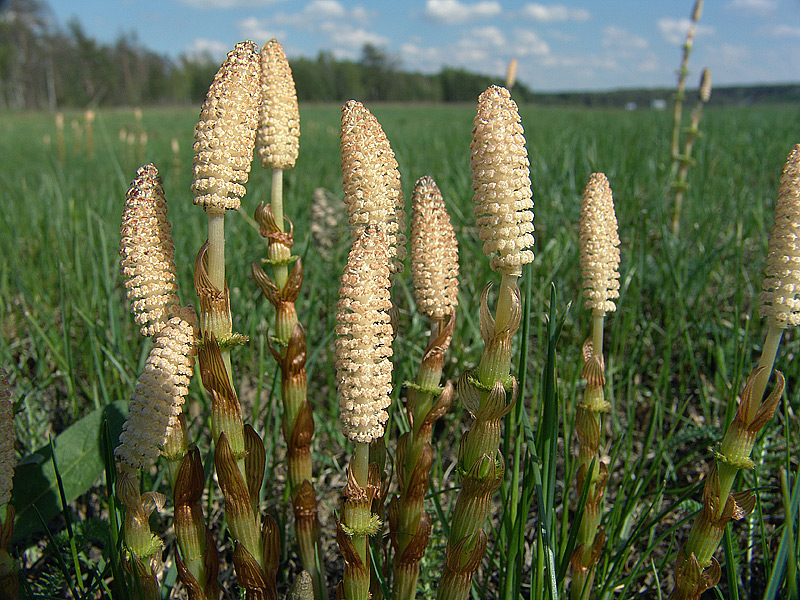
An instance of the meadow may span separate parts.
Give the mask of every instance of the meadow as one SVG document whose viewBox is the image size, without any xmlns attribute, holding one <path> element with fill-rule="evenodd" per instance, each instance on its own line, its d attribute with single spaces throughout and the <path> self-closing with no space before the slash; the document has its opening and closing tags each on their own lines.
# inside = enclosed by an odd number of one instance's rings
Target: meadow
<svg viewBox="0 0 800 600">
<path fill-rule="evenodd" d="M 607 539 L 595 583 L 598 598 L 660 597 L 669 593 L 674 558 L 700 505 L 703 470 L 735 413 L 737 397 L 758 356 L 765 328 L 756 314 L 779 176 L 800 127 L 800 108 L 793 106 L 708 108 L 704 114 L 677 238 L 670 232 L 669 153 L 670 113 L 655 111 L 570 110 L 522 105 L 535 202 L 535 260 L 526 269 L 520 285 L 529 291 L 529 328 L 523 329 L 527 356 L 521 400 L 530 424 L 507 425 L 505 460 L 527 475 L 535 471 L 531 446 L 545 444 L 554 469 L 540 487 L 528 477 L 514 491 L 511 468 L 495 502 L 488 553 L 473 585 L 473 598 L 511 597 L 506 572 L 520 565 L 514 594 L 544 598 L 548 547 L 560 572 L 575 505 L 574 413 L 581 391 L 581 346 L 590 329 L 590 315 L 582 307 L 577 231 L 581 194 L 591 172 L 605 172 L 613 190 L 621 241 L 620 298 L 606 325 L 606 397 L 613 407 L 606 425 L 610 459 L 604 521 Z M 23 592 L 49 597 L 81 592 L 80 577 L 113 563 L 116 512 L 106 491 L 102 415 L 118 434 L 122 413 L 150 349 L 128 312 L 119 264 L 119 225 L 124 197 L 138 166 L 153 161 L 162 174 L 173 232 L 182 303 L 195 303 L 192 276 L 195 256 L 206 235 L 206 217 L 191 201 L 192 138 L 197 108 L 145 108 L 139 121 L 132 110 L 99 111 L 94 124 L 94 149 L 87 154 L 84 113 L 65 114 L 64 159 L 59 158 L 53 114 L 0 114 L 0 195 L 0 358 L 15 403 L 18 465 L 14 501 L 20 518 L 12 554 L 22 557 Z M 309 397 L 315 413 L 314 464 L 331 585 L 342 571 L 332 534 L 349 450 L 339 428 L 332 346 L 339 281 L 350 243 L 345 217 L 328 232 L 334 244 L 327 248 L 311 235 L 313 190 L 324 187 L 338 200 L 342 195 L 339 143 L 340 106 L 301 105 L 300 158 L 285 176 L 285 206 L 295 230 L 295 252 L 303 257 L 306 278 L 296 306 L 307 333 Z M 483 254 L 473 216 L 469 149 L 474 105 L 370 105 L 397 154 L 406 199 L 419 176 L 432 175 L 444 195 L 459 240 L 461 269 L 458 318 L 444 373 L 454 379 L 481 356 L 478 303 L 482 287 L 495 278 Z M 797 523 L 798 509 L 800 373 L 794 359 L 800 350 L 797 334 L 788 331 L 775 365 L 787 376 L 784 400 L 754 446 L 756 468 L 738 479 L 738 489 L 756 488 L 758 502 L 752 515 L 730 526 L 717 556 L 723 567 L 722 581 L 708 597 L 752 598 L 779 591 L 784 571 L 798 567 L 797 541 L 778 559 L 785 523 Z M 266 254 L 252 211 L 269 196 L 269 175 L 254 164 L 240 213 L 226 219 L 228 271 L 234 330 L 249 336 L 251 343 L 234 351 L 235 380 L 247 419 L 264 438 L 267 453 L 264 503 L 283 529 L 281 582 L 298 568 L 291 544 L 291 513 L 284 492 L 285 467 L 277 368 L 266 344 L 273 313 L 252 281 L 249 265 Z M 426 599 L 435 587 L 454 495 L 456 442 L 471 419 L 457 401 L 434 431 L 435 457 L 429 509 L 436 516 L 432 541 L 422 565 L 421 590 Z M 401 320 L 395 345 L 394 398 L 404 397 L 403 381 L 412 380 L 427 340 L 426 326 L 416 313 L 410 282 L 405 274 L 395 282 Z M 209 450 L 208 397 L 195 377 L 188 404 L 189 429 L 204 457 Z M 221 547 L 224 539 L 220 500 L 207 460 L 207 511 Z M 395 403 L 390 417 L 389 440 L 409 426 Z M 67 507 L 63 507 L 49 456 L 53 441 Z M 170 545 L 169 507 L 152 520 Z M 544 547 L 536 524 L 543 510 L 551 521 Z M 143 483 L 149 490 L 166 486 L 155 469 Z M 555 387 L 545 394 L 546 365 L 555 365 Z M 547 422 L 556 435 L 546 443 L 537 438 Z M 175 566 L 168 557 L 166 582 L 175 582 Z M 508 511 L 528 515 L 512 526 Z M 548 364 L 548 337 L 557 351 Z M 120 129 L 137 134 L 131 145 Z M 51 534 L 44 533 L 33 501 Z M 551 326 L 564 322 L 558 337 Z M 564 592 L 563 574 L 555 591 Z"/>
</svg>

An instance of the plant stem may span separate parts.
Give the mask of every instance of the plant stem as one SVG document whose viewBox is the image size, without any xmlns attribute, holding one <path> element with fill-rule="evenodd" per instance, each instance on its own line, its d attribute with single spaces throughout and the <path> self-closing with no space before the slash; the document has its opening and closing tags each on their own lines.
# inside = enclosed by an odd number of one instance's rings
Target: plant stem
<svg viewBox="0 0 800 600">
<path fill-rule="evenodd" d="M 366 489 L 368 485 L 369 469 L 369 443 L 356 443 L 352 463 L 353 474 L 355 479 L 359 486 Z M 353 535 L 353 543 L 364 565 L 368 564 L 368 535 Z"/>
<path fill-rule="evenodd" d="M 747 417 L 747 423 L 752 422 L 761 404 L 774 363 L 784 330 L 783 328 L 775 327 L 770 324 L 757 368 L 765 367 L 756 379 L 753 389 Z M 719 498 L 726 499 L 732 489 L 739 470 L 737 466 L 721 462 L 718 466 L 719 474 Z M 717 517 L 724 508 L 724 501 L 717 509 Z"/>
<path fill-rule="evenodd" d="M 595 309 L 592 314 L 593 319 L 592 328 L 592 334 L 593 354 L 599 356 L 603 356 L 603 343 L 604 323 L 605 311 Z"/>
<path fill-rule="evenodd" d="M 753 391 L 753 398 L 757 399 L 757 402 L 751 403 L 747 421 L 752 421 L 761 403 L 772 371 L 784 331 L 784 329 L 770 324 L 767 333 L 761 355 L 758 363 L 758 367 L 764 367 L 764 369 L 757 378 Z"/>
<path fill-rule="evenodd" d="M 208 239 L 209 243 L 207 252 L 208 260 L 208 274 L 211 281 L 216 288 L 222 291 L 226 290 L 225 275 L 225 211 L 208 210 L 207 214 L 208 218 Z M 221 348 L 221 354 L 231 385 L 233 384 L 230 350 Z M 221 332 L 215 331 L 214 334 L 220 339 L 231 332 Z"/>
<path fill-rule="evenodd" d="M 283 169 L 272 169 L 271 198 L 270 204 L 276 227 L 283 233 L 285 230 L 284 221 L 283 198 Z M 274 266 L 275 283 L 278 289 L 282 289 L 288 278 L 288 264 L 279 264 Z"/>
</svg>

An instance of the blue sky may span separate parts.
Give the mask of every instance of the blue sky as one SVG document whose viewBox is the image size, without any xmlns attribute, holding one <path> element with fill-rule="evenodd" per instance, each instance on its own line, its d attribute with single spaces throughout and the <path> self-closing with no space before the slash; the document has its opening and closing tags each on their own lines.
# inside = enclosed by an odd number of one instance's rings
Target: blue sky
<svg viewBox="0 0 800 600">
<path fill-rule="evenodd" d="M 135 32 L 140 42 L 152 50 L 174 56 L 208 50 L 219 60 L 238 40 L 251 39 L 260 44 L 274 36 L 283 44 L 290 58 L 300 56 L 315 57 L 320 50 L 332 51 L 337 57 L 357 59 L 364 43 L 373 43 L 399 59 L 404 69 L 436 73 L 444 64 L 502 77 L 512 56 L 518 60 L 518 79 L 535 90 L 543 91 L 672 86 L 694 0 L 562 0 L 558 2 L 467 0 L 54 0 L 49 3 L 61 26 L 71 17 L 77 18 L 91 36 L 110 43 L 122 32 Z M 706 0 L 690 64 L 690 85 L 696 86 L 702 67 L 709 67 L 715 85 L 800 82 L 800 0 Z"/>
</svg>

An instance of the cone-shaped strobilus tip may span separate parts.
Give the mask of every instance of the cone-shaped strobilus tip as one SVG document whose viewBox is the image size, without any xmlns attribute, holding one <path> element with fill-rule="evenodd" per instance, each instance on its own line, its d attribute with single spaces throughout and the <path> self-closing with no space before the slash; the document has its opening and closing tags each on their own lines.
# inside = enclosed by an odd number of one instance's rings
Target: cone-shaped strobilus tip
<svg viewBox="0 0 800 600">
<path fill-rule="evenodd" d="M 434 320 L 443 320 L 453 313 L 458 303 L 458 242 L 440 190 L 432 178 L 427 176 L 419 179 L 415 184 L 412 201 L 411 246 L 411 272 L 417 306 L 420 313 Z"/>
<path fill-rule="evenodd" d="M 392 273 L 401 272 L 406 254 L 405 217 L 404 202 L 398 165 L 388 140 L 379 123 L 369 110 L 359 102 L 352 100 L 343 105 L 341 124 L 341 146 L 343 185 L 351 229 L 351 236 L 355 239 L 359 237 L 365 228 L 371 224 L 379 225 L 387 238 Z"/>
<path fill-rule="evenodd" d="M 156 167 L 151 163 L 139 169 L 126 196 L 121 225 L 121 266 L 128 298 L 136 323 L 140 325 L 142 336 L 156 335 L 173 314 L 180 308 L 177 293 L 177 278 L 174 260 L 174 248 L 170 225 L 167 219 L 167 207 L 161 180 Z"/>
<path fill-rule="evenodd" d="M 522 266 L 533 261 L 534 256 L 530 248 L 534 245 L 533 206 L 528 156 L 523 129 L 517 106 L 506 88 L 491 86 L 479 97 L 476 115 L 473 125 L 473 136 L 471 145 L 472 187 L 474 193 L 475 211 L 485 254 L 491 258 L 491 268 L 504 274 L 520 275 Z"/>
<path fill-rule="evenodd" d="M 290 66 L 282 46 L 276 39 L 271 39 L 260 50 L 261 72 L 260 80 L 261 92 L 261 100 L 256 141 L 256 149 L 262 166 L 266 169 L 278 169 L 285 170 L 294 167 L 299 153 L 300 119 L 295 84 Z"/>
<path fill-rule="evenodd" d="M 387 236 L 375 226 L 366 228 L 354 243 L 342 278 L 337 313 L 336 363 L 341 423 L 345 436 L 356 443 L 368 443 L 383 436 L 385 423 L 388 418 L 387 409 L 390 403 L 392 364 L 390 360 L 392 353 L 392 334 L 388 312 L 391 305 L 389 286 L 389 253 Z"/>
<path fill-rule="evenodd" d="M 224 213 L 226 209 L 238 210 L 246 190 L 243 184 L 247 182 L 253 156 L 261 95 L 260 84 L 260 63 L 256 45 L 252 42 L 239 42 L 229 54 L 215 75 L 201 109 L 200 116 L 195 128 L 194 157 L 194 181 L 192 185 L 195 204 L 201 206 L 208 212 Z"/>
<path fill-rule="evenodd" d="M 747 379 L 736 414 L 721 442 L 714 451 L 714 458 L 705 481 L 700 515 L 696 519 L 686 542 L 679 552 L 675 566 L 675 586 L 670 596 L 671 600 L 698 600 L 704 591 L 716 585 L 721 575 L 721 568 L 714 555 L 729 521 L 741 519 L 755 509 L 756 499 L 752 491 L 731 492 L 739 470 L 755 468 L 751 453 L 759 432 L 771 419 L 777 408 L 785 386 L 784 374 L 775 369 L 773 390 L 764 398 L 783 333 L 786 328 L 800 324 L 800 237 L 800 143 L 790 153 L 781 176 L 773 228 L 770 233 L 765 273 L 760 296 L 759 314 L 767 319 L 767 333 L 759 362 Z"/>
<path fill-rule="evenodd" d="M 189 307 L 180 310 L 161 330 L 156 337 L 154 346 L 149 355 L 144 370 L 138 380 L 130 402 L 129 414 L 120 437 L 120 444 L 114 452 L 125 468 L 133 472 L 143 468 L 148 468 L 154 463 L 167 439 L 169 430 L 176 426 L 193 372 L 197 321 L 193 308 Z"/>
</svg>

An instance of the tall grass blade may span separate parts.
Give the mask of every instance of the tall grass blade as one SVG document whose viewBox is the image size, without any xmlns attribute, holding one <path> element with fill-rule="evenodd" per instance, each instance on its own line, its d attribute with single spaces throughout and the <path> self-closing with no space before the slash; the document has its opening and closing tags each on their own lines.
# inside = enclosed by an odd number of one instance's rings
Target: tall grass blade
<svg viewBox="0 0 800 600">
<path fill-rule="evenodd" d="M 730 596 L 730 600 L 739 600 L 739 596 L 738 581 L 739 577 L 738 572 L 738 562 L 734 546 L 734 541 L 731 532 L 731 528 L 730 523 L 726 525 L 723 537 L 723 547 L 726 564 L 726 574 Z"/>
<path fill-rule="evenodd" d="M 556 346 L 566 319 L 571 303 L 569 303 L 560 317 L 556 319 L 556 285 L 550 284 L 550 311 L 548 321 L 547 359 L 541 380 L 541 400 L 539 425 L 536 436 L 536 454 L 542 459 L 542 478 L 544 486 L 543 490 L 545 494 L 543 501 L 548 511 L 543 515 L 547 520 L 547 526 L 548 530 L 553 530 L 553 508 L 554 504 L 559 415 L 558 411 L 557 396 L 556 363 L 557 359 Z"/>
<path fill-rule="evenodd" d="M 504 515 L 500 538 L 505 534 L 509 539 L 505 545 L 508 550 L 505 565 L 505 576 L 502 580 L 501 598 L 509 600 L 520 597 L 521 577 L 523 568 L 521 550 L 523 544 L 528 511 L 523 512 L 522 508 L 529 505 L 520 502 L 520 480 L 526 466 L 523 462 L 523 443 L 517 434 L 521 429 L 525 403 L 525 386 L 527 378 L 527 372 L 532 286 L 532 278 L 528 272 L 531 268 L 527 265 L 522 269 L 525 279 L 523 293 L 523 310 L 520 328 L 521 332 L 521 340 L 517 378 L 519 387 L 519 396 L 513 411 L 509 414 L 504 432 L 504 448 L 511 448 L 511 440 L 514 440 L 514 454 L 510 485 L 510 489 L 502 491 L 506 507 Z M 524 460 L 529 461 L 527 455 Z"/>
<path fill-rule="evenodd" d="M 60 473 L 56 456 L 53 438 L 51 436 L 49 445 L 53 459 L 53 467 L 57 483 L 62 510 L 61 510 L 65 523 L 78 587 L 83 591 L 83 580 L 80 563 L 77 550 L 72 522 L 72 514 L 65 496 L 63 481 Z"/>
<path fill-rule="evenodd" d="M 38 509 L 34 504 L 33 508 L 44 531 L 51 549 L 55 558 L 57 565 L 74 600 L 79 600 L 79 594 L 71 583 L 71 575 L 62 555 L 54 538 Z"/>
<path fill-rule="evenodd" d="M 783 531 L 778 549 L 763 600 L 777 600 L 782 585 L 788 561 L 798 562 L 797 550 L 792 541 L 792 529 L 785 526 Z M 789 510 L 786 515 L 786 523 L 794 523 L 800 513 L 800 469 L 799 467 L 794 476 L 795 481 L 791 496 Z"/>
<path fill-rule="evenodd" d="M 101 436 L 105 475 L 105 487 L 106 501 L 109 517 L 109 522 L 107 554 L 108 563 L 106 569 L 110 568 L 113 576 L 112 580 L 113 594 L 109 589 L 109 595 L 118 600 L 131 600 L 130 593 L 122 561 L 122 550 L 123 538 L 121 534 L 121 526 L 116 496 L 114 492 L 117 472 L 108 419 L 104 419 L 102 423 Z"/>
</svg>

